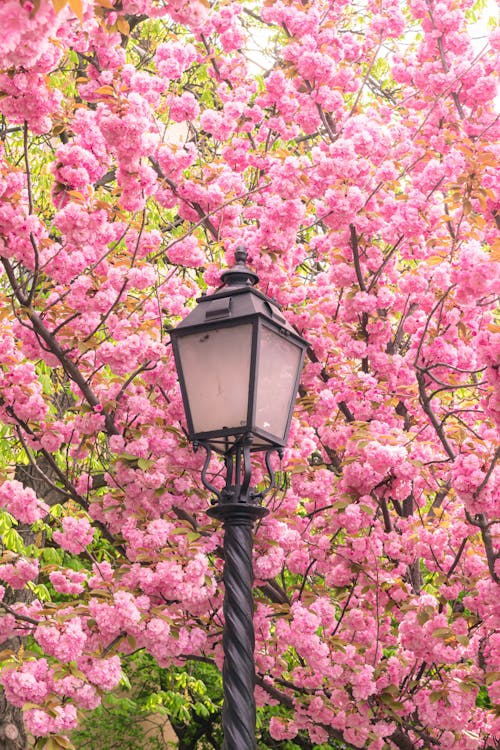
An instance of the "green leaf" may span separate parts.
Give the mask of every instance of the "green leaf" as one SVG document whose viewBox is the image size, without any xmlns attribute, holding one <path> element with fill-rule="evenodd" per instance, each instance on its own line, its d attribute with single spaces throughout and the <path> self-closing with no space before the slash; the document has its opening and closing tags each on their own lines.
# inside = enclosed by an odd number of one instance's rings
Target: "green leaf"
<svg viewBox="0 0 500 750">
<path fill-rule="evenodd" d="M 51 601 L 52 597 L 46 585 L 44 584 L 33 584 L 32 582 L 28 582 L 29 587 L 40 601 Z"/>
<path fill-rule="evenodd" d="M 453 636 L 453 634 L 449 627 L 440 627 L 432 631 L 432 636 L 436 638 L 448 638 L 452 636 Z"/>
<path fill-rule="evenodd" d="M 425 624 L 430 618 L 434 616 L 435 612 L 434 607 L 427 605 L 418 611 L 417 618 L 418 622 L 421 626 Z"/>
<path fill-rule="evenodd" d="M 3 543 L 6 548 L 11 551 L 14 551 L 20 554 L 24 553 L 25 549 L 24 544 L 22 538 L 14 528 L 9 528 L 3 535 Z"/>
<path fill-rule="evenodd" d="M 38 376 L 41 384 L 43 393 L 47 395 L 50 395 L 54 393 L 54 386 L 50 375 L 46 373 L 43 373 Z"/>
<path fill-rule="evenodd" d="M 439 690 L 441 691 L 434 691 L 430 693 L 429 698 L 431 704 L 435 703 L 439 700 L 445 697 L 446 695 L 445 691 Z"/>
<path fill-rule="evenodd" d="M 137 456 L 131 454 L 125 453 L 116 456 L 117 460 L 123 461 L 126 462 L 132 462 L 136 463 L 138 460 Z"/>
<path fill-rule="evenodd" d="M 44 562 L 50 565 L 58 565 L 62 564 L 64 554 L 62 549 L 58 549 L 51 547 L 45 547 L 42 552 L 42 558 Z"/>
<path fill-rule="evenodd" d="M 54 737 L 56 744 L 57 747 L 63 748 L 66 750 L 75 750 L 74 746 L 67 737 L 61 735 L 57 735 Z"/>
<path fill-rule="evenodd" d="M 120 681 L 120 685 L 130 690 L 131 688 L 131 684 L 129 679 L 126 673 L 122 671 L 122 676 Z"/>
<path fill-rule="evenodd" d="M 3 535 L 6 531 L 12 527 L 14 520 L 12 516 L 6 511 L 0 511 L 0 533 Z"/>
<path fill-rule="evenodd" d="M 49 511 L 50 515 L 54 517 L 54 518 L 58 518 L 63 516 L 65 512 L 63 505 L 59 504 L 60 503 L 55 503 L 55 504 L 51 506 Z"/>
</svg>

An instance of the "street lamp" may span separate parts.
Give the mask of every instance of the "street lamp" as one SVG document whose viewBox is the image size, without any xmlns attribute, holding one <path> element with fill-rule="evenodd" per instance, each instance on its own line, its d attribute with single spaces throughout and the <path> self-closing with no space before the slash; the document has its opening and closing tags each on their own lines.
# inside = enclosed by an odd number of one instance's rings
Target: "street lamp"
<svg viewBox="0 0 500 750">
<path fill-rule="evenodd" d="M 256 750 L 255 729 L 256 712 L 254 695 L 255 675 L 254 654 L 252 540 L 253 523 L 268 512 L 259 502 L 265 493 L 251 489 L 251 452 L 265 451 L 271 487 L 274 481 L 269 456 L 274 451 L 281 452 L 287 441 L 304 355 L 307 343 L 285 319 L 278 304 L 254 287 L 259 277 L 245 265 L 247 253 L 241 245 L 235 252 L 236 265 L 221 274 L 222 287 L 213 294 L 202 296 L 191 313 L 170 333 L 188 427 L 188 435 L 195 448 L 203 447 L 207 454 L 202 473 L 203 484 L 215 495 L 209 514 L 224 523 L 224 629 L 223 638 L 224 660 L 223 672 L 224 700 L 223 714 L 224 750 Z M 212 451 L 223 455 L 226 469 L 225 487 L 219 491 L 206 478 Z"/>
</svg>

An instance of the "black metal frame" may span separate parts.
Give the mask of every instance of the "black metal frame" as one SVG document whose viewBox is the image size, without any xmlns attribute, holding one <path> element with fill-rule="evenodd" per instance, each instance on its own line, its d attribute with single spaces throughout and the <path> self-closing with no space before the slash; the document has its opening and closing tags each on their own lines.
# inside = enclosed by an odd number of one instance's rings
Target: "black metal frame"
<svg viewBox="0 0 500 750">
<path fill-rule="evenodd" d="M 209 443 L 216 452 L 225 455 L 229 445 L 236 445 L 249 434 L 254 437 L 250 448 L 252 452 L 285 447 L 293 414 L 293 400 L 289 410 L 285 426 L 284 434 L 281 438 L 256 426 L 255 400 L 256 392 L 256 375 L 258 371 L 260 350 L 259 341 L 264 327 L 273 333 L 280 335 L 280 330 L 260 315 L 239 318 L 235 320 L 220 321 L 214 321 L 208 324 L 191 328 L 179 334 L 173 341 L 174 350 L 176 354 L 177 368 L 188 429 L 188 437 L 191 442 Z M 246 423 L 241 429 L 235 428 L 225 428 L 204 432 L 195 432 L 194 427 L 188 393 L 183 370 L 181 358 L 178 354 L 178 340 L 184 336 L 205 333 L 223 328 L 241 327 L 248 324 L 252 326 Z M 284 339 L 296 344 L 300 354 L 298 367 L 293 392 L 297 392 L 302 368 L 304 353 L 298 341 L 294 342 L 289 335 L 283 335 Z M 226 440 L 230 437 L 234 437 L 233 443 Z M 220 439 L 220 448 L 216 444 L 216 440 Z"/>
</svg>

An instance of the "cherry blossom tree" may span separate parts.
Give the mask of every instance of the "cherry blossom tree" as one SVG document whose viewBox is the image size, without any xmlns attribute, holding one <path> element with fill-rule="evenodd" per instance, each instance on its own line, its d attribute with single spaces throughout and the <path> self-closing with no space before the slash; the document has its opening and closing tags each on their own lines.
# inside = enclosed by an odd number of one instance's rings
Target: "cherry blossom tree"
<svg viewBox="0 0 500 750">
<path fill-rule="evenodd" d="M 1 523 L 2 747 L 25 748 L 26 732 L 49 750 L 68 747 L 81 710 L 93 710 L 122 677 L 122 656 L 142 650 L 165 669 L 192 659 L 221 666 L 221 530 L 205 513 L 211 499 L 200 483 L 200 459 L 188 444 L 168 333 L 202 291 L 218 286 L 220 270 L 243 241 L 263 287 L 310 344 L 291 435 L 267 516 L 255 531 L 256 699 L 273 711 L 265 729 L 276 746 L 387 749 L 491 750 L 500 746 L 500 465 L 500 240 L 500 124 L 496 97 L 500 67 L 500 29 L 493 25 L 478 47 L 470 35 L 477 8 L 471 0 L 368 0 L 360 4 L 336 0 L 190 0 L 4 0 L 0 6 L 0 259 L 2 264 L 0 349 Z"/>
</svg>

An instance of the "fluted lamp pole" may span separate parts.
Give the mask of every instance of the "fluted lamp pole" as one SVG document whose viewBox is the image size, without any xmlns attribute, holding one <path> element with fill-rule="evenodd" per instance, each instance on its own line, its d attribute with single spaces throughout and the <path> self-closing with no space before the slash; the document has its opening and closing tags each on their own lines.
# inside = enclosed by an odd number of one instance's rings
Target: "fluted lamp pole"
<svg viewBox="0 0 500 750">
<path fill-rule="evenodd" d="M 265 452 L 271 487 L 274 481 L 270 458 L 272 451 L 281 452 L 286 444 L 307 343 L 286 320 L 276 302 L 255 288 L 259 277 L 246 265 L 247 253 L 241 245 L 235 252 L 235 265 L 221 274 L 222 286 L 213 294 L 200 297 L 196 306 L 179 325 L 170 332 L 186 417 L 189 437 L 195 448 L 203 447 L 207 453 L 201 481 L 215 495 L 209 515 L 222 521 L 224 528 L 224 621 L 223 644 L 224 656 L 223 675 L 224 699 L 223 714 L 224 750 L 256 750 L 255 726 L 256 714 L 254 691 L 255 684 L 252 551 L 254 522 L 268 513 L 261 503 L 265 491 L 258 492 L 251 487 L 251 452 Z M 223 456 L 226 472 L 224 489 L 217 490 L 206 476 L 213 451 Z"/>
</svg>

